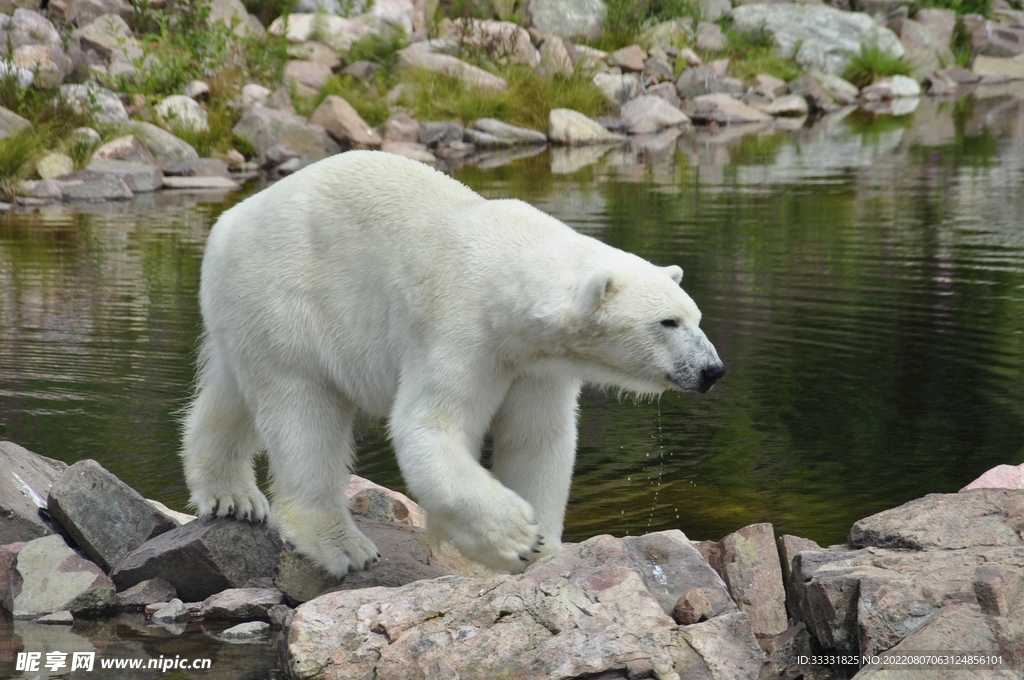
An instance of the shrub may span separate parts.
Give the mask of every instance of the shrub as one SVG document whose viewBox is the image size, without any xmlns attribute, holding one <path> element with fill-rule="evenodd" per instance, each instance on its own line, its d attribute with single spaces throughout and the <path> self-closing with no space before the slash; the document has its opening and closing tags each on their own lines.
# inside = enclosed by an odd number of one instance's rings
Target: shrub
<svg viewBox="0 0 1024 680">
<path fill-rule="evenodd" d="M 881 48 L 876 44 L 862 44 L 860 53 L 852 56 L 843 74 L 844 78 L 858 87 L 864 87 L 871 84 L 877 77 L 899 75 L 910 75 L 912 71 L 912 63 L 904 57 L 895 55 Z"/>
</svg>

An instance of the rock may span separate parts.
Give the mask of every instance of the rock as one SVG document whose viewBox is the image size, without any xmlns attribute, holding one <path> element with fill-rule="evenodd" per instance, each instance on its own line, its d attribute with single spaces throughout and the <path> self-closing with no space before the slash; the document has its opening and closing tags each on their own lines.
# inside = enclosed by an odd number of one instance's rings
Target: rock
<svg viewBox="0 0 1024 680">
<path fill-rule="evenodd" d="M 378 677 L 618 677 L 757 677 L 762 655 L 745 616 L 728 599 L 722 583 L 680 532 L 667 532 L 629 539 L 599 536 L 535 563 L 523 575 L 473 579 L 450 577 L 412 583 L 398 588 L 370 588 L 329 593 L 298 607 L 286 631 L 286 665 L 292 677 L 349 678 L 377 673 Z M 726 608 L 702 623 L 680 628 L 669 615 L 681 595 L 699 586 L 709 600 L 720 600 Z"/>
<path fill-rule="evenodd" d="M 25 197 L 49 201 L 63 201 L 63 186 L 60 180 L 54 179 L 47 179 L 38 181 L 21 181 L 19 189 L 19 197 Z"/>
<path fill-rule="evenodd" d="M 169 582 L 162 578 L 155 578 L 141 582 L 136 585 L 116 594 L 116 598 L 119 608 L 131 611 L 144 609 L 146 605 L 161 602 L 168 602 L 177 597 L 177 591 Z"/>
<path fill-rule="evenodd" d="M 1024 491 L 1005 489 L 977 489 L 957 494 L 932 494 L 855 522 L 850 533 L 850 544 L 856 547 L 868 546 L 912 550 L 948 550 L 984 546 L 1024 546 Z"/>
<path fill-rule="evenodd" d="M 574 68 L 599 69 L 604 63 L 609 56 L 607 52 L 581 44 L 576 44 L 570 52 L 570 56 L 573 61 Z"/>
<path fill-rule="evenodd" d="M 543 144 L 547 143 L 547 137 L 543 133 L 529 129 L 510 125 L 494 119 L 480 119 L 473 123 L 472 128 L 492 136 L 499 140 L 504 145 L 528 145 Z"/>
<path fill-rule="evenodd" d="M 30 121 L 4 107 L 0 107 L 0 139 L 4 139 L 15 135 L 31 125 Z"/>
<path fill-rule="evenodd" d="M 461 19 L 454 21 L 442 22 L 440 38 L 457 41 L 460 45 L 465 45 L 485 50 L 490 56 L 500 63 L 519 63 L 534 68 L 540 64 L 541 56 L 539 52 L 534 46 L 526 29 L 512 22 L 475 19 Z"/>
<path fill-rule="evenodd" d="M 806 98 L 800 95 L 784 95 L 767 104 L 754 106 L 759 110 L 771 116 L 798 117 L 807 115 L 809 112 L 809 106 Z"/>
<path fill-rule="evenodd" d="M 93 460 L 81 460 L 67 468 L 50 489 L 48 502 L 50 511 L 87 555 L 107 572 L 114 564 L 145 541 L 178 526 L 153 508 L 143 497 Z M 158 187 L 162 175 L 158 168 L 119 161 L 93 161 L 89 170 L 117 175 L 123 179 L 133 191 L 151 191 Z"/>
<path fill-rule="evenodd" d="M 556 35 L 563 38 L 578 39 L 588 38 L 595 39 L 602 35 L 606 8 L 603 0 L 531 0 L 530 9 L 534 25 L 544 33 Z"/>
<path fill-rule="evenodd" d="M 65 463 L 38 455 L 12 442 L 0 440 L 0 545 L 27 541 L 54 533 L 54 526 L 42 517 L 39 511 L 47 508 L 46 500 L 51 486 L 67 467 Z"/>
<path fill-rule="evenodd" d="M 665 100 L 671 106 L 678 109 L 680 104 L 680 100 L 676 91 L 674 83 L 668 82 L 664 82 L 647 88 L 647 94 L 653 96 L 659 97 Z"/>
<path fill-rule="evenodd" d="M 415 49 L 406 48 L 398 52 L 400 65 L 409 68 L 418 68 L 434 72 L 442 73 L 461 80 L 471 87 L 500 91 L 504 91 L 508 86 L 507 82 L 501 78 L 449 55 L 441 54 L 435 54 Z"/>
<path fill-rule="evenodd" d="M 278 17 L 267 27 L 268 32 L 277 35 L 283 35 L 291 42 L 301 43 L 315 39 L 326 44 L 338 52 L 345 52 L 349 50 L 353 42 L 369 37 L 372 32 L 366 22 L 359 19 L 350 19 L 319 13 L 292 13 Z"/>
<path fill-rule="evenodd" d="M 1012 57 L 1024 52 L 1024 29 L 1010 28 L 988 20 L 977 14 L 966 14 L 961 19 L 965 28 L 969 33 L 975 55 L 981 55 L 993 57 Z"/>
<path fill-rule="evenodd" d="M 210 87 L 208 83 L 198 80 L 193 80 L 186 84 L 183 90 L 184 95 L 196 101 L 208 101 L 210 97 Z"/>
<path fill-rule="evenodd" d="M 552 35 L 547 37 L 540 46 L 540 61 L 536 69 L 537 73 L 544 77 L 551 77 L 557 75 L 565 77 L 571 77 L 575 71 L 572 60 L 562 38 Z"/>
<path fill-rule="evenodd" d="M 718 52 L 724 50 L 728 47 L 728 40 L 721 28 L 718 24 L 702 21 L 697 25 L 697 32 L 696 45 L 697 49 L 703 52 Z"/>
<path fill-rule="evenodd" d="M 16 8 L 10 16 L 10 22 L 6 29 L 12 47 L 16 48 L 27 45 L 45 45 L 60 48 L 64 47 L 60 34 L 52 22 L 37 11 L 24 8 Z"/>
<path fill-rule="evenodd" d="M 152 155 L 157 165 L 162 168 L 182 162 L 199 159 L 198 153 L 191 145 L 169 132 L 151 123 L 139 121 L 133 121 L 130 127 L 131 131 Z"/>
<path fill-rule="evenodd" d="M 310 122 L 323 127 L 334 139 L 347 148 L 362 148 L 379 149 L 383 141 L 377 131 L 363 120 L 352 106 L 344 99 L 335 95 L 329 95 L 317 108 L 310 117 Z"/>
<path fill-rule="evenodd" d="M 11 61 L 15 66 L 30 70 L 34 76 L 34 85 L 39 88 L 51 89 L 56 88 L 73 69 L 73 62 L 64 52 L 62 48 L 49 45 L 34 44 L 18 46 L 11 55 Z"/>
<path fill-rule="evenodd" d="M 312 97 L 319 93 L 332 73 L 330 66 L 321 63 L 310 61 L 289 60 L 285 65 L 283 75 L 283 82 L 295 88 L 297 93 L 302 96 Z"/>
<path fill-rule="evenodd" d="M 203 601 L 201 610 L 203 618 L 209 620 L 262 620 L 269 621 L 269 611 L 271 607 L 282 604 L 284 600 L 284 594 L 276 588 L 237 588 L 223 591 L 210 596 Z"/>
<path fill-rule="evenodd" d="M 737 124 L 770 121 L 772 117 L 725 94 L 706 94 L 695 98 L 687 111 L 693 120 L 709 123 L 713 121 L 719 124 Z"/>
<path fill-rule="evenodd" d="M 790 535 L 782 535 L 777 540 L 778 551 L 783 582 L 786 592 L 787 609 L 794 620 L 799 619 L 798 612 L 794 609 L 793 604 L 796 600 L 791 582 L 794 561 L 798 553 L 805 550 L 821 550 L 820 546 L 812 540 Z"/>
<path fill-rule="evenodd" d="M 678 624 L 684 626 L 690 625 L 704 621 L 712 616 L 712 608 L 703 590 L 693 589 L 682 594 L 673 609 L 672 616 Z"/>
<path fill-rule="evenodd" d="M 119 562 L 111 573 L 111 577 L 120 589 L 127 589 L 145 580 L 160 577 L 170 582 L 185 601 L 198 601 L 223 590 L 242 586 L 249 578 L 272 575 L 282 546 L 276 534 L 264 524 L 254 524 L 222 518 L 202 518 L 149 540 Z"/>
<path fill-rule="evenodd" d="M 953 63 L 955 60 L 948 43 L 939 38 L 932 29 L 925 25 L 909 19 L 904 19 L 899 23 L 898 34 L 905 51 L 905 56 L 912 65 L 914 77 L 919 80 L 941 68 L 945 64 Z"/>
<path fill-rule="evenodd" d="M 638 40 L 641 45 L 649 49 L 655 47 L 665 50 L 674 48 L 678 45 L 692 43 L 694 38 L 694 24 L 692 19 L 688 17 L 680 17 L 661 22 L 644 31 L 640 36 Z"/>
<path fill-rule="evenodd" d="M 233 191 L 242 188 L 237 182 L 229 178 L 217 176 L 169 176 L 163 178 L 163 188 L 170 190 L 203 191 L 207 190 L 222 191 Z"/>
<path fill-rule="evenodd" d="M 657 48 L 653 48 L 649 57 L 645 60 L 642 74 L 645 80 L 650 80 L 651 82 L 670 83 L 674 81 L 676 77 L 674 72 L 673 61 L 663 52 Z"/>
<path fill-rule="evenodd" d="M 767 74 L 758 74 L 755 78 L 755 83 L 754 92 L 771 100 L 789 93 L 788 85 L 783 80 Z"/>
<path fill-rule="evenodd" d="M 973 489 L 988 488 L 1024 489 L 1024 463 L 1018 466 L 999 465 L 987 471 L 959 491 L 962 493 Z"/>
<path fill-rule="evenodd" d="M 262 621 L 255 621 L 236 625 L 221 632 L 219 637 L 229 640 L 246 640 L 260 637 L 267 634 L 270 629 L 270 624 Z"/>
<path fill-rule="evenodd" d="M 76 615 L 88 618 L 111 613 L 116 607 L 114 584 L 97 566 L 79 556 L 57 534 L 35 539 L 24 544 L 10 563 L 10 586 L 3 602 L 3 608 L 11 613 L 15 619 L 29 619 L 68 609 Z"/>
<path fill-rule="evenodd" d="M 271 90 L 261 85 L 254 83 L 248 83 L 242 86 L 241 94 L 242 94 L 241 102 L 243 107 L 260 106 L 267 105 L 267 100 L 274 94 Z"/>
<path fill-rule="evenodd" d="M 361 82 L 368 83 L 372 81 L 377 73 L 381 70 L 381 66 L 372 62 L 361 60 L 350 64 L 340 71 L 339 75 L 346 76 L 350 76 Z"/>
<path fill-rule="evenodd" d="M 221 159 L 209 158 L 200 158 L 170 165 L 163 170 L 164 175 L 194 177 L 219 177 L 230 178 L 227 162 Z M 244 156 L 241 161 L 244 162 Z"/>
<path fill-rule="evenodd" d="M 113 61 L 120 60 L 132 61 L 142 59 L 144 55 L 143 50 L 125 20 L 118 15 L 107 13 L 99 16 L 88 24 L 83 25 L 71 35 L 77 38 L 83 50 L 93 49 L 109 64 Z"/>
<path fill-rule="evenodd" d="M 210 11 L 206 21 L 209 26 L 219 22 L 229 27 L 234 25 L 234 35 L 239 36 L 244 36 L 248 34 L 259 36 L 265 35 L 265 31 L 258 19 L 249 15 L 241 0 L 210 0 Z"/>
<path fill-rule="evenodd" d="M 422 141 L 420 138 L 421 130 L 419 122 L 406 113 L 399 112 L 391 115 L 385 123 L 384 130 L 384 139 L 391 141 L 401 141 L 418 143 Z"/>
<path fill-rule="evenodd" d="M 1020 55 L 1010 58 L 991 57 L 983 55 L 977 55 L 974 60 L 972 66 L 972 72 L 980 77 L 1003 76 L 1012 80 L 1024 79 L 1024 55 Z"/>
<path fill-rule="evenodd" d="M 328 135 L 322 126 L 309 123 L 299 116 L 282 111 L 259 107 L 248 107 L 243 113 L 242 117 L 233 129 L 234 133 L 249 143 L 260 156 L 268 149 L 277 144 L 282 144 L 294 150 L 304 160 L 315 161 L 340 152 L 340 148 Z"/>
<path fill-rule="evenodd" d="M 129 119 L 127 112 L 119 97 L 113 92 L 99 86 L 92 82 L 88 82 L 84 84 L 76 84 L 60 85 L 60 92 L 62 97 L 70 102 L 80 112 L 92 112 L 93 119 L 98 123 L 112 124 L 127 123 Z"/>
<path fill-rule="evenodd" d="M 434 148 L 440 146 L 447 146 L 456 142 L 462 143 L 464 135 L 464 129 L 455 122 L 421 122 L 422 139 L 428 148 Z M 425 515 L 418 505 L 403 495 L 375 484 L 367 480 L 353 476 L 347 492 L 351 494 L 353 490 L 367 488 L 364 484 L 368 484 L 389 494 L 394 502 L 405 506 L 409 515 L 410 521 L 400 520 L 425 529 L 426 524 Z M 396 508 L 396 518 L 399 512 Z"/>
<path fill-rule="evenodd" d="M 812 71 L 810 74 L 817 83 L 831 98 L 836 103 L 844 106 L 855 103 L 859 95 L 859 89 L 855 85 L 836 75 Z M 791 84 L 790 88 L 792 92 Z"/>
<path fill-rule="evenodd" d="M 807 73 L 787 84 L 792 94 L 804 97 L 811 112 L 829 113 L 833 111 L 838 110 L 839 106 L 833 98 L 821 85 L 818 79 L 812 73 Z"/>
<path fill-rule="evenodd" d="M 941 46 L 950 47 L 957 20 L 956 11 L 951 9 L 921 8 L 914 16 L 914 20 L 931 30 L 938 40 Z"/>
<path fill-rule="evenodd" d="M 437 160 L 424 144 L 410 142 L 390 141 L 385 141 L 381 147 L 381 151 L 398 155 L 430 165 L 434 165 Z"/>
<path fill-rule="evenodd" d="M 699 5 L 701 12 L 701 16 L 705 21 L 712 22 L 716 22 L 731 15 L 732 3 L 728 0 L 699 0 Z"/>
<path fill-rule="evenodd" d="M 45 155 L 36 162 L 36 173 L 43 179 L 53 179 L 70 173 L 74 171 L 74 163 L 73 159 L 65 154 L 57 152 L 52 152 Z"/>
<path fill-rule="evenodd" d="M 83 26 L 95 21 L 98 17 L 109 14 L 115 14 L 127 21 L 133 17 L 133 8 L 127 0 L 67 0 L 64 12 L 64 20 L 78 26 Z"/>
<path fill-rule="evenodd" d="M 640 77 L 635 73 L 618 75 L 606 73 L 596 73 L 593 77 L 592 82 L 604 95 L 609 102 L 617 106 L 643 94 L 644 90 Z"/>
<path fill-rule="evenodd" d="M 724 78 L 728 68 L 729 59 L 722 59 L 698 66 L 685 69 L 680 75 L 675 84 L 678 96 L 682 99 L 688 99 L 713 92 L 712 82 Z"/>
<path fill-rule="evenodd" d="M 916 97 L 921 96 L 921 88 L 915 80 L 906 76 L 897 75 L 879 80 L 873 84 L 862 89 L 860 94 L 862 98 L 868 101 L 874 101 Z"/>
<path fill-rule="evenodd" d="M 622 106 L 620 116 L 629 124 L 629 134 L 651 134 L 656 133 L 665 128 L 690 124 L 690 120 L 683 112 L 668 103 L 662 98 L 650 95 L 645 95 L 632 100 Z"/>
<path fill-rule="evenodd" d="M 74 616 L 72 612 L 68 610 L 64 610 L 62 611 L 56 612 L 38 618 L 34 621 L 39 624 L 54 625 L 74 625 Z"/>
<path fill-rule="evenodd" d="M 162 100 L 155 105 L 154 109 L 158 117 L 170 128 L 200 132 L 205 132 L 209 130 L 208 118 L 206 112 L 198 102 L 185 95 L 172 95 Z"/>
<path fill-rule="evenodd" d="M 732 13 L 733 27 L 739 31 L 757 31 L 763 28 L 772 34 L 778 51 L 782 56 L 793 59 L 804 69 L 817 69 L 827 73 L 840 74 L 847 64 L 851 55 L 859 52 L 862 44 L 875 44 L 881 49 L 896 56 L 903 56 L 904 49 L 898 38 L 892 31 L 876 24 L 868 14 L 842 11 L 828 6 L 797 4 L 749 4 L 734 8 Z"/>
<path fill-rule="evenodd" d="M 268 615 L 271 626 L 281 628 L 287 627 L 290 623 L 294 614 L 294 609 L 284 604 L 271 606 L 268 611 Z"/>
<path fill-rule="evenodd" d="M 561 108 L 549 111 L 549 128 L 548 137 L 552 143 L 570 146 L 576 146 L 594 144 L 612 144 L 624 141 L 625 137 L 610 132 L 597 122 L 574 110 Z"/>
<path fill-rule="evenodd" d="M 84 170 L 66 176 L 61 180 L 62 196 L 64 201 L 71 202 L 101 202 L 117 200 L 131 200 L 134 194 L 124 181 L 118 176 L 104 173 L 100 173 L 88 170 Z"/>
<path fill-rule="evenodd" d="M 111 140 L 98 147 L 92 154 L 92 160 L 109 161 L 121 161 L 156 166 L 157 160 L 142 141 L 134 135 L 125 135 Z"/>
<path fill-rule="evenodd" d="M 133 193 L 142 193 L 151 192 L 161 188 L 164 184 L 162 171 L 153 165 L 122 161 L 92 160 L 86 169 L 91 172 L 119 177 Z M 154 517 L 160 517 L 169 527 L 178 526 L 177 522 L 172 522 L 161 513 L 157 511 L 147 502 L 139 496 Z M 109 569 L 112 563 L 102 565 L 105 569 Z M 89 555 L 95 559 L 94 555 Z"/>
<path fill-rule="evenodd" d="M 633 44 L 612 52 L 609 56 L 609 60 L 613 66 L 617 66 L 624 71 L 641 72 L 644 70 L 644 63 L 647 57 L 647 53 L 638 45 Z"/>
<path fill-rule="evenodd" d="M 168 624 L 181 623 L 187 622 L 190 617 L 187 607 L 180 599 L 174 598 L 162 607 L 152 614 L 151 619 L 154 623 Z"/>
<path fill-rule="evenodd" d="M 786 601 L 779 555 L 772 525 L 767 522 L 745 527 L 727 536 L 706 552 L 702 550 L 711 565 L 725 582 L 733 599 L 741 610 L 748 614 L 755 634 L 761 636 L 771 636 L 783 633 L 788 627 L 785 605 Z"/>
<path fill-rule="evenodd" d="M 2 607 L 3 603 L 7 596 L 11 585 L 11 572 L 12 566 L 16 561 L 17 554 L 26 542 L 16 542 L 4 545 L 0 545 L 0 607 Z"/>
<path fill-rule="evenodd" d="M 318 41 L 312 40 L 288 46 L 287 51 L 288 56 L 294 59 L 315 62 L 323 64 L 327 66 L 333 71 L 341 69 L 342 61 L 337 51 Z M 360 63 L 370 64 L 370 62 L 357 62 Z"/>
</svg>

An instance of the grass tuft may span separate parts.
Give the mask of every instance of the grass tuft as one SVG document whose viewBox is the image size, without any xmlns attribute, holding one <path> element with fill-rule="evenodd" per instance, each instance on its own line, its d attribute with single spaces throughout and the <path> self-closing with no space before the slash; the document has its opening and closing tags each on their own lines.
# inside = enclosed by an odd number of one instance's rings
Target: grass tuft
<svg viewBox="0 0 1024 680">
<path fill-rule="evenodd" d="M 36 161 L 46 149 L 51 139 L 51 132 L 47 126 L 31 126 L 10 137 L 0 140 L 0 201 L 13 202 L 16 198 L 18 185 L 21 180 L 27 179 L 34 168 Z"/>
<path fill-rule="evenodd" d="M 874 44 L 862 44 L 860 53 L 852 57 L 843 73 L 843 77 L 850 82 L 860 88 L 871 84 L 879 77 L 899 75 L 908 75 L 912 74 L 913 64 L 906 57 L 896 56 Z"/>
<path fill-rule="evenodd" d="M 802 72 L 799 66 L 791 59 L 783 57 L 779 54 L 774 44 L 774 38 L 768 30 L 740 31 L 733 28 L 730 22 L 725 22 L 724 31 L 728 41 L 726 49 L 721 53 L 714 55 L 705 55 L 712 59 L 730 57 L 729 75 L 748 82 L 752 81 L 759 74 L 772 75 L 785 81 L 789 81 L 799 76 Z"/>
</svg>

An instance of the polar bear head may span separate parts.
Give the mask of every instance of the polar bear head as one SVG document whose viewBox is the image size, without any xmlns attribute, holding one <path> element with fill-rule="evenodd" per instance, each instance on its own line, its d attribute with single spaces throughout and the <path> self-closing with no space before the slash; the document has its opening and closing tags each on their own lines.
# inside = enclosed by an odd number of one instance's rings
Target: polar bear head
<svg viewBox="0 0 1024 680">
<path fill-rule="evenodd" d="M 572 304 L 578 341 L 575 345 L 578 366 L 583 363 L 587 380 L 604 385 L 612 385 L 641 394 L 658 394 L 668 389 L 707 392 L 725 372 L 724 366 L 712 344 L 700 328 L 701 313 L 692 299 L 680 288 L 683 272 L 678 266 L 658 267 L 640 258 L 622 253 L 625 257 L 612 268 L 600 267 L 588 272 L 578 286 Z"/>
</svg>

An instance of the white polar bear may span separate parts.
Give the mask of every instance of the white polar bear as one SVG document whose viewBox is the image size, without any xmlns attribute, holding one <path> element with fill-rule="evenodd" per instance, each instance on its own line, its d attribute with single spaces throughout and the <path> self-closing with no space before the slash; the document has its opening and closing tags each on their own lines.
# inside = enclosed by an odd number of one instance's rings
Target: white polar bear
<svg viewBox="0 0 1024 680">
<path fill-rule="evenodd" d="M 557 220 L 518 200 L 486 200 L 452 178 L 414 161 L 381 152 L 355 151 L 320 160 L 224 212 L 210 233 L 201 272 L 200 304 L 205 325 L 196 396 L 185 421 L 183 460 L 191 498 L 199 513 L 269 521 L 302 553 L 336 576 L 370 565 L 380 554 L 352 521 L 345 493 L 353 457 L 352 426 L 357 410 L 389 419 L 391 437 L 405 481 L 426 511 L 431 534 L 447 536 L 467 557 L 494 568 L 518 572 L 532 561 L 559 548 L 576 447 L 577 398 L 583 381 L 655 395 L 667 389 L 707 391 L 725 371 L 714 348 L 699 327 L 700 311 L 680 286 L 681 268 L 660 267 L 576 232 Z M 251 458 L 262 448 L 268 453 L 273 513 L 256 484 Z M 479 465 L 481 442 L 488 431 L 494 440 L 492 470 Z"/>
</svg>

